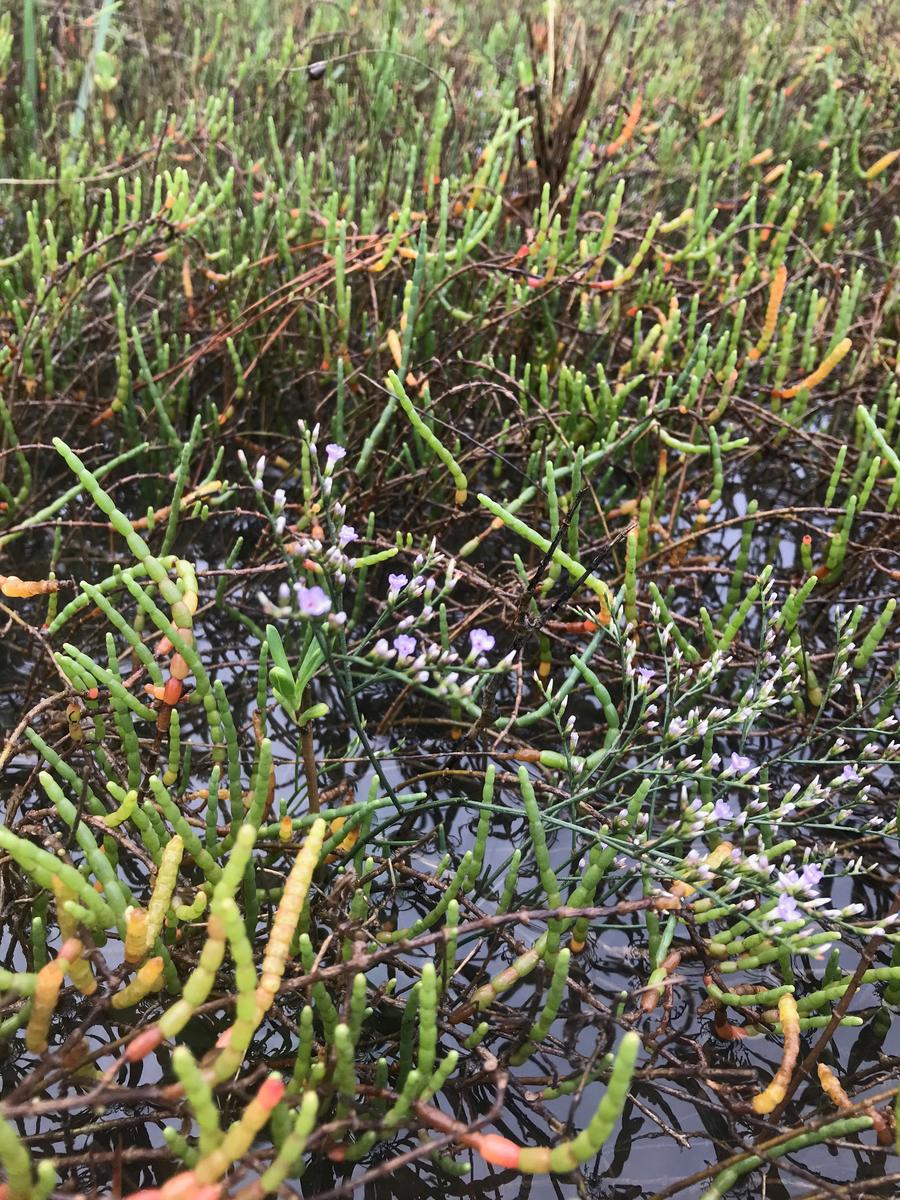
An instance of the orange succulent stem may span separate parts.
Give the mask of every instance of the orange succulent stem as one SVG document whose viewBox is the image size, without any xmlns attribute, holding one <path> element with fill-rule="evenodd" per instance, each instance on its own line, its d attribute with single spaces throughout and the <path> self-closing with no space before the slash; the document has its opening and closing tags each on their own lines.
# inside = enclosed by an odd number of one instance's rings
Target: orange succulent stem
<svg viewBox="0 0 900 1200">
<path fill-rule="evenodd" d="M 784 1046 L 782 1060 L 776 1073 L 769 1085 L 760 1093 L 753 1097 L 752 1106 L 757 1114 L 764 1115 L 772 1112 L 785 1098 L 792 1074 L 798 1058 L 800 1046 L 800 1028 L 799 1015 L 796 1002 L 792 995 L 788 994 L 780 998 L 778 1006 L 779 1019 L 781 1023 L 784 1037 Z"/>
<path fill-rule="evenodd" d="M 816 370 L 793 386 L 776 390 L 773 394 L 781 399 L 791 399 L 797 396 L 801 391 L 810 390 L 822 383 L 840 363 L 852 347 L 852 340 L 848 337 L 837 344 L 822 362 Z"/>
<path fill-rule="evenodd" d="M 783 297 L 787 280 L 787 268 L 782 264 L 777 268 L 772 280 L 766 314 L 762 332 L 759 341 L 750 351 L 748 356 L 751 361 L 757 361 L 765 352 L 773 338 L 779 311 Z"/>
<path fill-rule="evenodd" d="M 605 153 L 608 158 L 613 156 L 626 145 L 632 138 L 636 129 L 642 110 L 642 94 L 638 93 L 627 116 L 619 135 L 606 147 Z"/>
</svg>

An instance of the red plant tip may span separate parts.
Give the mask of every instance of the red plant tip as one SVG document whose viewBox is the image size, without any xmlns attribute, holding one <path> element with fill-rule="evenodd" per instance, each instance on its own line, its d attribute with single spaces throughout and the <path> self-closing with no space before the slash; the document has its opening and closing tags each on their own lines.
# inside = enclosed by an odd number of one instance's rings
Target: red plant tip
<svg viewBox="0 0 900 1200">
<path fill-rule="evenodd" d="M 80 957 L 83 948 L 80 940 L 76 938 L 70 938 L 65 941 L 60 949 L 58 957 L 70 962 Z"/>
<path fill-rule="evenodd" d="M 802 541 L 805 546 L 811 546 L 812 542 L 812 537 L 808 534 L 803 536 Z"/>
<path fill-rule="evenodd" d="M 176 705 L 181 697 L 183 686 L 181 680 L 171 676 L 166 682 L 163 692 L 162 701 L 165 705 L 172 706 Z"/>
<path fill-rule="evenodd" d="M 209 1184 L 202 1184 L 197 1181 L 193 1170 L 182 1172 L 168 1180 L 161 1188 L 144 1189 L 128 1195 L 124 1200 L 220 1200 L 223 1185 L 217 1183 Z"/>
<path fill-rule="evenodd" d="M 199 1184 L 194 1180 L 192 1172 L 187 1172 L 185 1180 L 184 1191 L 170 1192 L 164 1187 L 162 1194 L 162 1200 L 220 1200 L 222 1193 L 222 1184 Z"/>
<path fill-rule="evenodd" d="M 515 1169 L 518 1165 L 521 1147 L 509 1139 L 497 1134 L 474 1135 L 471 1144 L 486 1162 L 502 1167 Z"/>
<path fill-rule="evenodd" d="M 126 1049 L 126 1060 L 130 1062 L 137 1062 L 141 1060 L 161 1043 L 163 1039 L 162 1034 L 158 1026 L 153 1026 L 138 1034 Z"/>
<path fill-rule="evenodd" d="M 215 1046 L 218 1049 L 225 1049 L 229 1044 L 233 1034 L 233 1027 L 229 1027 L 220 1034 L 216 1041 Z"/>
<path fill-rule="evenodd" d="M 265 1108 L 269 1110 L 274 1109 L 283 1097 L 285 1090 L 285 1084 L 280 1075 L 275 1074 L 266 1079 L 261 1086 L 257 1094 L 257 1101 Z"/>
</svg>

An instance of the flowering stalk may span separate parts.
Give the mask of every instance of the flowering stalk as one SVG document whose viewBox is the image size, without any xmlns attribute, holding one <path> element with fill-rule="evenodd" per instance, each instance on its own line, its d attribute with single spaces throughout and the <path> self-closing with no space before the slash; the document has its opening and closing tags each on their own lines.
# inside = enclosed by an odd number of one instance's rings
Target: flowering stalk
<svg viewBox="0 0 900 1200">
<path fill-rule="evenodd" d="M 837 1108 L 843 1111 L 852 1110 L 854 1106 L 834 1072 L 825 1063 L 819 1063 L 816 1068 L 821 1088 Z M 880 1112 L 873 1106 L 864 1110 L 871 1119 L 879 1145 L 890 1145 L 893 1140 L 886 1121 Z"/>
<path fill-rule="evenodd" d="M 285 1089 L 281 1076 L 275 1072 L 267 1077 L 244 1111 L 240 1119 L 229 1128 L 218 1147 L 202 1158 L 192 1172 L 195 1182 L 200 1185 L 213 1183 L 226 1173 L 230 1167 L 244 1155 L 282 1097 Z"/>
<path fill-rule="evenodd" d="M 753 1097 L 752 1105 L 755 1112 L 762 1115 L 770 1113 L 784 1100 L 799 1053 L 800 1045 L 800 1027 L 797 1006 L 792 994 L 785 994 L 778 1001 L 778 1011 L 784 1038 L 784 1046 L 781 1064 L 769 1085 L 760 1093 Z"/>
<path fill-rule="evenodd" d="M 782 264 L 776 270 L 772 278 L 768 303 L 762 331 L 759 339 L 754 347 L 748 353 L 749 360 L 754 362 L 759 360 L 768 348 L 774 335 L 779 311 L 787 282 L 787 268 Z"/>
<path fill-rule="evenodd" d="M 766 1146 L 762 1156 L 751 1154 L 717 1174 L 711 1186 L 699 1200 L 721 1200 L 741 1178 L 764 1163 L 787 1154 L 821 1144 L 832 1138 L 843 1138 L 872 1125 L 870 1116 L 856 1116 L 839 1120 L 813 1130 L 809 1130 L 772 1146 Z"/>
<path fill-rule="evenodd" d="M 141 907 L 130 907 L 126 912 L 126 930 L 124 948 L 125 961 L 130 964 L 137 964 L 145 957 L 148 951 L 147 924 L 147 912 Z"/>
<path fill-rule="evenodd" d="M 618 136 L 605 147 L 605 154 L 607 158 L 611 158 L 630 141 L 634 134 L 642 111 L 642 93 L 639 92 L 635 98 L 623 124 L 622 128 Z"/>
<path fill-rule="evenodd" d="M 102 929 L 114 924 L 115 918 L 110 906 L 90 885 L 81 873 L 70 864 L 62 862 L 47 850 L 19 837 L 4 826 L 0 824 L 0 848 L 9 855 L 38 886 L 52 889 L 54 876 L 58 876 L 77 898 L 78 902 L 89 912 L 88 923 Z"/>
<path fill-rule="evenodd" d="M 455 899 L 466 882 L 472 868 L 473 854 L 471 850 L 466 852 L 461 862 L 437 903 L 426 915 L 418 919 L 411 925 L 403 929 L 391 931 L 382 931 L 377 936 L 379 942 L 391 944 L 415 937 L 434 926 L 444 915 L 450 902 Z"/>
<path fill-rule="evenodd" d="M 243 917 L 233 897 L 213 897 L 212 912 L 222 918 L 234 963 L 235 977 L 238 991 L 234 1023 L 220 1035 L 215 1046 L 221 1051 L 206 1074 L 212 1083 L 219 1083 L 230 1077 L 239 1066 L 259 1024 L 257 993 L 258 982 L 253 956 L 253 949 L 248 937 Z"/>
<path fill-rule="evenodd" d="M 164 1039 L 174 1037 L 190 1020 L 196 1008 L 207 999 L 214 985 L 217 972 L 224 957 L 226 938 L 225 924 L 217 914 L 211 913 L 207 926 L 207 939 L 202 949 L 196 966 L 184 985 L 181 998 L 176 1001 L 156 1023 L 138 1034 L 128 1046 L 125 1056 L 128 1062 L 139 1061 L 156 1048 Z"/>
<path fill-rule="evenodd" d="M 678 968 L 682 957 L 681 951 L 676 950 L 669 953 L 655 970 L 651 972 L 648 980 L 647 989 L 641 1000 L 641 1007 L 644 1012 L 652 1012 L 659 1003 L 663 988 L 666 984 L 667 976 Z"/>
<path fill-rule="evenodd" d="M 74 837 L 83 851 L 92 871 L 102 885 L 105 896 L 114 910 L 117 923 L 121 930 L 124 926 L 124 912 L 131 899 L 108 857 L 101 849 L 86 822 L 80 820 L 77 809 L 50 774 L 42 771 L 38 776 L 41 786 L 63 819 L 74 831 Z M 63 882 L 68 882 L 71 877 L 61 870 L 56 870 Z M 78 895 L 86 899 L 85 893 L 79 888 Z"/>
<path fill-rule="evenodd" d="M 173 1068 L 184 1090 L 185 1097 L 198 1128 L 198 1140 L 199 1156 L 203 1158 L 219 1147 L 224 1136 L 220 1125 L 219 1112 L 210 1086 L 189 1048 L 183 1044 L 175 1048 L 172 1057 Z"/>
<path fill-rule="evenodd" d="M 812 390 L 826 379 L 845 357 L 852 347 L 852 339 L 844 338 L 831 350 L 816 370 L 796 384 L 786 388 L 776 389 L 773 394 L 782 399 L 791 399 L 795 397 L 802 391 Z"/>
<path fill-rule="evenodd" d="M 0 1162 L 6 1174 L 7 1182 L 0 1185 L 0 1197 L 4 1200 L 46 1200 L 56 1184 L 56 1174 L 51 1160 L 45 1159 L 38 1163 L 36 1173 L 32 1169 L 32 1162 L 29 1150 L 12 1123 L 0 1117 Z"/>
<path fill-rule="evenodd" d="M 54 579 L 35 581 L 26 581 L 14 575 L 0 575 L 0 593 L 10 598 L 30 598 L 41 595 L 57 592 L 60 586 L 58 581 Z"/>
<path fill-rule="evenodd" d="M 58 877 L 54 875 L 52 883 L 57 906 L 57 917 L 61 936 L 66 941 L 77 940 L 79 921 L 71 915 L 66 906 L 70 902 L 76 901 L 76 893 Z M 97 984 L 90 962 L 77 955 L 70 964 L 69 971 L 74 986 L 85 996 L 93 995 L 97 988 Z"/>
<path fill-rule="evenodd" d="M 597 1154 L 612 1132 L 620 1117 L 627 1099 L 636 1060 L 641 1041 L 637 1033 L 629 1032 L 623 1038 L 613 1065 L 606 1091 L 590 1124 L 574 1138 L 552 1149 L 544 1147 L 523 1147 L 502 1136 L 476 1133 L 461 1136 L 460 1140 L 474 1149 L 488 1162 L 509 1169 L 517 1170 L 524 1174 L 552 1173 L 567 1173 Z"/>
<path fill-rule="evenodd" d="M 177 884 L 178 872 L 184 850 L 184 842 L 176 833 L 164 847 L 158 870 L 156 882 L 147 908 L 146 929 L 146 952 L 150 951 L 161 931 L 171 904 L 173 895 Z"/>
<path fill-rule="evenodd" d="M 601 623 L 607 624 L 611 605 L 611 597 L 608 586 L 557 545 L 553 548 L 552 559 L 568 571 L 571 577 L 580 581 L 601 599 Z M 483 493 L 479 493 L 477 497 L 480 503 L 508 528 L 547 554 L 551 549 L 551 541 L 532 529 L 509 509 L 497 503 Z"/>
<path fill-rule="evenodd" d="M 71 938 L 64 943 L 57 958 L 43 966 L 37 975 L 31 1010 L 26 1030 L 25 1039 L 26 1048 L 32 1053 L 44 1054 L 48 1047 L 48 1034 L 51 1018 L 55 1010 L 63 980 L 72 963 L 79 958 L 82 952 L 82 943 L 76 938 Z"/>
<path fill-rule="evenodd" d="M 131 1007 L 147 996 L 152 991 L 162 984 L 164 970 L 164 959 L 160 956 L 155 956 L 147 960 L 139 969 L 135 976 L 128 985 L 112 996 L 111 1001 L 112 1007 L 116 1009 Z"/>
<path fill-rule="evenodd" d="M 568 974 L 571 951 L 565 947 L 559 951 L 553 966 L 553 972 L 542 1011 L 530 1031 L 524 1044 L 511 1056 L 510 1061 L 513 1066 L 521 1065 L 528 1060 L 547 1035 L 556 1017 L 564 996 Z"/>
<path fill-rule="evenodd" d="M 198 606 L 197 583 L 193 566 L 179 559 L 176 566 L 180 586 L 171 580 L 165 566 L 151 551 L 130 520 L 123 514 L 74 452 L 60 438 L 53 438 L 54 446 L 94 501 L 109 519 L 113 527 L 125 540 L 132 553 L 145 569 L 171 610 L 175 649 L 170 665 L 170 677 L 162 689 L 155 685 L 148 685 L 150 692 L 161 704 L 156 726 L 161 734 L 168 729 L 171 711 L 182 695 L 184 681 L 192 670 L 183 653 L 184 646 L 193 647 L 193 616 Z"/>
<path fill-rule="evenodd" d="M 259 1024 L 271 1006 L 278 992 L 290 950 L 290 946 L 308 894 L 313 874 L 318 864 L 327 828 L 325 821 L 319 818 L 313 824 L 298 854 L 284 887 L 284 891 L 273 921 L 262 964 L 259 984 L 256 991 L 256 1019 Z"/>
<path fill-rule="evenodd" d="M 459 507 L 465 504 L 468 492 L 468 484 L 465 474 L 448 449 L 443 445 L 423 419 L 409 398 L 396 372 L 390 371 L 386 381 L 389 390 L 396 398 L 413 427 L 422 439 L 447 468 L 455 484 L 455 504 Z"/>
<path fill-rule="evenodd" d="M 884 154 L 871 165 L 863 174 L 863 178 L 869 182 L 873 181 L 893 164 L 900 155 L 900 149 L 894 149 Z"/>
</svg>

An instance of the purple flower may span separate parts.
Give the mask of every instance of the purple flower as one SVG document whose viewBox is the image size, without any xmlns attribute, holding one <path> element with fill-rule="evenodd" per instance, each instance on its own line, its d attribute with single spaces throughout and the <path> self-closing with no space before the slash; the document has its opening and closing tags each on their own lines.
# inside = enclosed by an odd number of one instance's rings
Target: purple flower
<svg viewBox="0 0 900 1200">
<path fill-rule="evenodd" d="M 773 914 L 779 921 L 786 922 L 799 920 L 803 918 L 803 914 L 794 898 L 787 894 L 782 894 L 775 909 Z"/>
<path fill-rule="evenodd" d="M 737 815 L 733 807 L 729 802 L 720 799 L 716 801 L 711 814 L 711 820 L 723 822 L 729 822 L 733 821 Z"/>
<path fill-rule="evenodd" d="M 342 525 L 339 531 L 338 539 L 340 547 L 343 548 L 349 544 L 357 540 L 357 534 L 354 527 L 347 525 Z"/>
<path fill-rule="evenodd" d="M 389 588 L 389 594 L 396 595 L 406 587 L 409 581 L 406 575 L 398 573 L 399 574 L 389 574 L 388 578 Z"/>
<path fill-rule="evenodd" d="M 472 654 L 478 655 L 489 651 L 495 647 L 495 637 L 482 628 L 477 628 L 470 631 L 469 635 Z"/>
<path fill-rule="evenodd" d="M 296 587 L 296 595 L 300 613 L 303 617 L 317 617 L 325 615 L 330 611 L 331 605 L 330 599 L 321 587 L 315 586 L 308 588 L 301 584 Z"/>
<path fill-rule="evenodd" d="M 398 655 L 398 659 L 410 658 L 415 654 L 416 648 L 416 641 L 413 637 L 401 634 L 394 639 L 392 644 Z"/>
<path fill-rule="evenodd" d="M 639 686 L 646 688 L 650 686 L 651 681 L 655 678 L 655 672 L 650 668 L 646 666 L 639 666 L 637 671 Z"/>
<path fill-rule="evenodd" d="M 735 773 L 742 773 L 750 770 L 753 766 L 752 761 L 747 757 L 734 752 L 730 755 L 729 765 Z"/>
<path fill-rule="evenodd" d="M 803 867 L 800 878 L 801 884 L 805 891 L 812 894 L 817 894 L 819 885 L 824 873 L 821 867 L 816 864 L 810 863 Z"/>
<path fill-rule="evenodd" d="M 347 453 L 346 449 L 335 443 L 330 443 L 326 445 L 326 471 L 331 471 L 336 463 L 343 459 Z"/>
<path fill-rule="evenodd" d="M 858 784 L 862 781 L 862 777 L 854 768 L 851 764 L 845 764 L 840 777 L 840 781 L 845 784 L 850 785 Z"/>
</svg>

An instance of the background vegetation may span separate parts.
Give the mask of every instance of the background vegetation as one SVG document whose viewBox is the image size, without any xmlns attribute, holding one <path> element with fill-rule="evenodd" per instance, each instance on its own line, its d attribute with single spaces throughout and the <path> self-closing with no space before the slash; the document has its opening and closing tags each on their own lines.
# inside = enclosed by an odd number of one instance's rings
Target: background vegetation
<svg viewBox="0 0 900 1200">
<path fill-rule="evenodd" d="M 890 1196 L 900 1175 L 896 1123 L 900 957 L 896 923 L 900 394 L 898 390 L 898 8 L 890 3 L 693 3 L 389 6 L 153 0 L 130 6 L 22 2 L 0 14 L 0 506 L 3 751 L 0 1159 L 4 1197 L 224 1197 L 459 1194 L 634 1197 L 704 1196 Z"/>
</svg>

